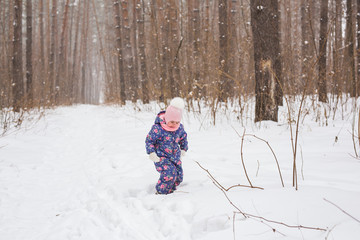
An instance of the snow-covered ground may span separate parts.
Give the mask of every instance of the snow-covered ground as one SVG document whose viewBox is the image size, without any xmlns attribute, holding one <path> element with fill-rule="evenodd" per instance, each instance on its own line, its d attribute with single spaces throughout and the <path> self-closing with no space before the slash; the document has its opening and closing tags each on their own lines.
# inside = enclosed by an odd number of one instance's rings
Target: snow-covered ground
<svg viewBox="0 0 360 240">
<path fill-rule="evenodd" d="M 261 126 L 253 124 L 250 119 L 247 124 L 242 124 L 229 115 L 218 118 L 215 127 L 210 124 L 210 114 L 205 109 L 201 115 L 187 112 L 183 122 L 189 137 L 189 151 L 183 160 L 184 180 L 178 191 L 170 195 L 155 195 L 154 187 L 159 175 L 145 153 L 145 137 L 152 125 L 159 107 L 155 103 L 137 108 L 130 104 L 124 107 L 82 105 L 48 110 L 46 116 L 29 128 L 24 122 L 22 129 L 0 138 L 0 240 L 59 240 L 72 239 L 95 240 L 173 240 L 264 239 L 317 239 L 354 240 L 360 237 L 360 161 L 352 157 L 354 150 L 351 134 L 352 115 L 350 106 L 346 113 L 337 113 L 339 120 L 329 120 L 329 126 L 323 126 L 324 121 L 316 122 L 309 115 L 300 128 L 298 158 L 298 192 L 292 186 L 292 152 L 289 128 L 282 116 L 279 123 L 262 122 Z M 213 184 L 207 173 L 197 165 L 196 160 L 225 188 L 238 184 L 249 185 L 241 160 L 241 136 L 244 131 L 246 125 L 246 132 L 268 141 L 278 159 L 285 185 L 282 187 L 274 156 L 266 143 L 252 136 L 246 136 L 243 143 L 243 157 L 250 180 L 254 186 L 260 187 L 264 190 L 241 187 L 232 188 L 225 194 Z M 234 206 L 245 213 L 264 218 L 251 217 L 246 219 Z M 322 228 L 326 231 L 308 229 L 296 226 Z M 279 222 L 284 224 L 273 223 L 267 220 Z"/>
</svg>

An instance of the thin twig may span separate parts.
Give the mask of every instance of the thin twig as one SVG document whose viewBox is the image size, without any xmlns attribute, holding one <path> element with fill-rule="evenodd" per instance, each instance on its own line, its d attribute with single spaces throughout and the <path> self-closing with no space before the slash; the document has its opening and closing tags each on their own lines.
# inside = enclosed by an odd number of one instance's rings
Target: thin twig
<svg viewBox="0 0 360 240">
<path fill-rule="evenodd" d="M 357 219 L 342 209 L 338 206 L 332 202 L 324 198 L 324 202 L 325 201 L 331 204 L 337 208 L 345 214 L 347 215 L 356 221 L 360 223 L 360 220 Z"/>
<path fill-rule="evenodd" d="M 289 228 L 306 229 L 311 230 L 326 231 L 326 229 L 322 228 L 312 227 L 300 225 L 291 225 L 281 222 L 269 219 L 259 216 L 251 214 L 244 212 L 237 206 L 233 203 L 229 197 L 226 192 L 226 189 L 212 176 L 208 170 L 201 166 L 199 162 L 195 161 L 199 166 L 202 169 L 207 172 L 209 177 L 212 181 L 215 186 L 222 191 L 222 192 L 230 204 L 237 210 L 239 214 L 241 214 L 246 218 L 251 218 L 260 220 L 260 222 L 264 221 L 270 223 L 281 225 Z M 277 230 L 273 228 L 274 233 Z"/>
<path fill-rule="evenodd" d="M 284 186 L 284 184 L 281 171 L 280 168 L 278 160 L 275 153 L 273 149 L 270 145 L 269 142 L 261 138 L 256 136 L 257 135 L 249 134 L 244 135 L 247 136 L 251 136 L 266 143 L 270 149 L 275 159 L 277 166 L 281 181 L 283 188 Z"/>
<path fill-rule="evenodd" d="M 268 141 L 265 140 L 252 134 L 245 134 L 245 129 L 243 136 L 240 136 L 240 135 L 234 127 L 232 125 L 232 127 L 237 134 L 238 136 L 242 138 L 241 149 L 241 157 L 245 171 L 246 174 L 245 164 L 244 166 L 244 164 L 242 150 L 244 137 L 246 136 L 250 136 L 262 141 L 265 142 L 270 149 L 275 159 L 277 166 L 281 181 L 283 187 L 284 187 L 284 183 L 283 180 L 282 175 L 278 161 L 278 160 L 275 153 L 273 149 L 268 142 Z M 249 178 L 248 180 L 250 181 Z M 247 177 L 247 174 L 246 175 Z"/>
<path fill-rule="evenodd" d="M 246 177 L 248 181 L 252 188 L 252 186 L 253 186 L 247 173 L 247 172 L 244 161 L 243 154 L 243 145 L 245 133 L 246 129 L 244 129 L 244 132 L 242 137 L 241 138 L 241 157 L 242 163 Z"/>
<path fill-rule="evenodd" d="M 209 171 L 210 170 L 208 170 L 201 166 L 199 162 L 195 161 L 195 163 L 197 163 L 201 169 L 203 169 L 209 176 L 209 177 L 214 183 L 216 185 L 220 188 L 227 192 L 228 191 L 233 188 L 236 187 L 241 187 L 254 188 L 264 190 L 264 188 L 260 187 L 244 185 L 239 184 L 231 186 L 232 187 L 226 188 L 219 183 L 212 175 Z"/>
</svg>

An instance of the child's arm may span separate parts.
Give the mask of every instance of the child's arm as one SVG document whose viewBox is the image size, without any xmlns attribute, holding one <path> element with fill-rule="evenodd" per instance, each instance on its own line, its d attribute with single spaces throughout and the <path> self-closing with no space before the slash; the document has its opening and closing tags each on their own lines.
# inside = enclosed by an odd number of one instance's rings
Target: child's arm
<svg viewBox="0 0 360 240">
<path fill-rule="evenodd" d="M 186 151 L 188 150 L 188 146 L 187 135 L 186 131 L 183 129 L 181 132 L 179 144 L 180 145 L 180 149 Z"/>
<path fill-rule="evenodd" d="M 145 144 L 146 142 L 146 150 L 147 154 L 149 154 L 153 152 L 155 152 L 155 145 L 156 145 L 159 133 L 159 131 L 156 125 L 153 125 L 152 129 L 151 129 L 146 137 Z"/>
</svg>

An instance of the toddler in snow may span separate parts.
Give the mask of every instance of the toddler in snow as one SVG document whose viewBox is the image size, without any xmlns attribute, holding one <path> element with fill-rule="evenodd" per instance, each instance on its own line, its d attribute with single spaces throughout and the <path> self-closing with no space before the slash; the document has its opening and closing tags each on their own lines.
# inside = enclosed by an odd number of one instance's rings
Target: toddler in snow
<svg viewBox="0 0 360 240">
<path fill-rule="evenodd" d="M 170 104 L 165 111 L 158 112 L 155 122 L 147 136 L 145 141 L 146 145 L 146 151 L 150 159 L 154 162 L 156 169 L 160 174 L 160 177 L 156 185 L 156 190 L 158 194 L 169 194 L 176 190 L 176 188 L 183 180 L 183 172 L 181 158 L 188 149 L 187 135 L 182 124 L 180 123 L 182 116 L 182 112 L 184 108 L 184 101 L 180 98 L 175 98 L 171 100 Z"/>
</svg>

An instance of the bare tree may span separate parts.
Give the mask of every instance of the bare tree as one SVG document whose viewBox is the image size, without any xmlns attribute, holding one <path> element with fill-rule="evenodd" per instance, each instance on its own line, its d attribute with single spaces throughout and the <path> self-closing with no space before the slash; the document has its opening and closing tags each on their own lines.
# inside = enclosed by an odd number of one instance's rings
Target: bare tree
<svg viewBox="0 0 360 240">
<path fill-rule="evenodd" d="M 65 84 L 68 80 L 67 67 L 67 49 L 65 45 L 66 43 L 65 41 L 67 37 L 68 20 L 69 10 L 69 0 L 66 0 L 63 20 L 62 25 L 60 40 L 59 59 L 59 74 L 57 74 L 57 78 L 56 80 L 58 88 L 55 98 L 56 103 L 59 103 L 59 94 L 64 95 L 66 91 L 66 93 L 67 97 L 68 95 L 68 89 L 63 89 L 65 88 Z M 62 81 L 62 84 L 60 84 L 60 81 Z"/>
<path fill-rule="evenodd" d="M 138 49 L 138 33 L 137 14 L 137 8 L 141 7 L 139 6 L 137 6 L 137 2 L 135 1 L 133 1 L 132 5 L 133 9 L 132 18 L 133 18 L 132 29 L 133 36 L 132 41 L 134 55 L 133 53 L 134 62 L 133 60 L 134 65 L 133 70 L 134 79 L 132 79 L 134 86 L 135 84 L 134 92 L 134 96 L 133 101 L 135 101 L 140 98 L 139 97 L 139 68 Z"/>
<path fill-rule="evenodd" d="M 140 61 L 141 81 L 142 97 L 143 103 L 149 103 L 149 86 L 148 88 L 149 80 L 147 74 L 146 62 L 145 45 L 146 40 L 145 29 L 145 7 L 144 0 L 138 0 L 136 1 L 137 9 L 137 15 L 138 27 L 139 33 L 138 31 L 139 41 L 139 53 Z"/>
<path fill-rule="evenodd" d="M 170 7 L 169 12 L 170 30 L 171 38 L 170 42 L 171 48 L 170 67 L 169 71 L 171 76 L 170 83 L 171 88 L 170 95 L 172 98 L 176 96 L 182 96 L 182 93 L 180 92 L 182 84 L 181 83 L 181 77 L 179 61 L 180 63 L 180 57 L 179 53 L 182 46 L 182 38 L 178 35 L 180 34 L 179 30 L 179 26 L 178 22 L 179 22 L 178 16 L 179 14 L 179 10 L 175 0 L 169 0 Z"/>
<path fill-rule="evenodd" d="M 341 69 L 342 61 L 342 52 L 343 54 L 342 47 L 342 0 L 335 0 L 335 42 L 333 58 L 334 60 L 333 64 L 334 74 L 333 79 L 334 77 L 334 91 L 333 91 L 336 95 L 340 95 L 342 90 L 341 85 L 342 87 L 342 67 Z"/>
<path fill-rule="evenodd" d="M 12 72 L 12 83 L 13 103 L 13 107 L 14 111 L 20 111 L 23 103 L 24 93 L 23 72 L 22 67 L 23 67 L 22 60 L 22 0 L 14 0 L 14 21 L 13 25 L 14 31 L 13 45 L 12 66 L 13 71 Z"/>
<path fill-rule="evenodd" d="M 89 1 L 84 1 L 84 12 L 82 24 L 81 43 L 82 43 L 80 51 L 81 71 L 80 87 L 80 91 L 79 95 L 81 104 L 82 103 L 86 103 L 88 99 L 87 98 L 86 91 L 89 86 L 90 88 L 90 85 L 87 80 L 88 80 L 90 76 L 89 76 L 87 71 L 88 67 L 88 63 L 91 61 L 88 58 L 89 55 L 87 47 L 88 46 L 89 26 L 89 8 L 90 4 Z"/>
<path fill-rule="evenodd" d="M 275 63 L 279 54 L 279 29 L 277 17 L 278 17 L 278 5 L 277 0 L 266 1 L 256 0 L 251 0 L 251 25 L 253 34 L 254 50 L 255 72 L 255 79 L 256 83 L 255 92 L 256 96 L 255 117 L 255 122 L 265 120 L 270 120 L 277 121 L 278 107 L 276 99 L 276 91 L 278 82 L 275 67 Z"/>
<path fill-rule="evenodd" d="M 137 83 L 134 74 L 134 66 L 132 50 L 132 46 L 130 38 L 131 33 L 129 17 L 129 5 L 127 0 L 123 0 L 121 1 L 122 9 L 122 17 L 123 29 L 122 27 L 124 39 L 123 45 L 124 47 L 123 56 L 123 60 L 126 67 L 124 68 L 125 74 L 125 79 L 128 83 L 128 88 L 130 97 L 129 98 L 134 102 L 137 96 L 136 95 Z"/>
<path fill-rule="evenodd" d="M 359 96 L 360 94 L 360 85 L 359 87 L 360 81 L 360 0 L 357 0 L 357 72 L 356 89 L 356 96 Z"/>
<path fill-rule="evenodd" d="M 81 10 L 85 8 L 81 5 L 86 3 L 82 2 L 80 2 L 78 7 L 76 8 L 78 9 L 76 18 L 75 23 L 75 29 L 74 40 L 72 51 L 72 60 L 73 60 L 71 68 L 70 87 L 70 97 L 74 103 L 79 101 L 78 93 L 79 91 L 78 77 L 79 77 L 78 71 L 79 61 L 80 58 L 78 57 L 79 53 L 79 49 L 81 49 L 81 47 L 79 47 L 79 40 L 80 30 L 81 20 L 80 22 L 81 16 Z"/>
<path fill-rule="evenodd" d="M 125 82 L 123 62 L 122 43 L 121 22 L 119 1 L 117 0 L 112 0 L 115 19 L 115 23 L 116 43 L 116 48 L 118 63 L 118 68 L 120 79 L 120 102 L 121 104 L 125 104 L 126 97 L 125 94 Z"/>
<path fill-rule="evenodd" d="M 319 49 L 319 65 L 318 63 L 319 70 L 318 87 L 319 101 L 323 102 L 327 101 L 326 72 L 327 57 L 326 56 L 328 32 L 327 28 L 328 24 L 328 0 L 322 0 L 321 3 L 320 27 Z"/>
<path fill-rule="evenodd" d="M 50 90 L 50 94 L 52 102 L 54 102 L 55 95 L 57 90 L 54 89 L 58 87 L 55 83 L 56 75 L 55 67 L 56 49 L 57 28 L 57 0 L 52 0 L 52 6 L 51 15 L 52 23 L 51 21 L 50 45 L 49 66 L 49 76 Z"/>
<path fill-rule="evenodd" d="M 353 7 L 352 0 L 347 0 L 346 11 L 346 35 L 347 57 L 347 78 L 348 78 L 350 82 L 349 83 L 350 87 L 348 88 L 348 92 L 350 92 L 350 97 L 355 97 L 356 95 L 356 86 L 355 65 L 354 47 L 353 18 Z"/>
<path fill-rule="evenodd" d="M 33 101 L 33 77 L 32 56 L 32 40 L 33 42 L 32 35 L 32 0 L 27 0 L 26 3 L 26 91 L 27 99 L 29 106 L 31 106 Z"/>
<path fill-rule="evenodd" d="M 228 76 L 229 72 L 229 42 L 228 19 L 228 0 L 219 0 L 219 6 L 218 4 L 219 12 L 219 69 L 220 73 L 219 88 L 219 93 L 218 97 L 220 101 L 226 102 L 231 95 L 232 95 L 231 90 L 232 89 L 231 85 L 231 81 Z"/>
</svg>

